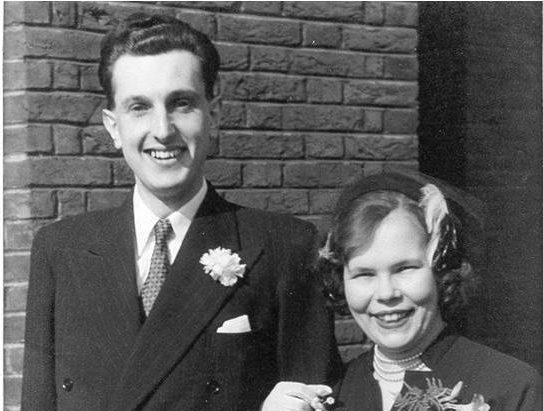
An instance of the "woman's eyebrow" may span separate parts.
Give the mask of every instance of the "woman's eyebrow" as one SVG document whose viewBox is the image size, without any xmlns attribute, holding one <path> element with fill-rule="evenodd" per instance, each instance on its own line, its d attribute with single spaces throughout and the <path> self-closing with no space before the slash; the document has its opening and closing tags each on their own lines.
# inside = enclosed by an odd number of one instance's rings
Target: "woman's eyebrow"
<svg viewBox="0 0 543 411">
<path fill-rule="evenodd" d="M 376 270 L 374 269 L 369 267 L 363 266 L 357 266 L 359 265 L 351 267 L 348 266 L 349 271 L 354 273 L 355 272 L 373 272 Z"/>
<path fill-rule="evenodd" d="M 406 258 L 408 259 L 404 259 L 393 264 L 392 267 L 396 269 L 401 267 L 404 266 L 419 265 L 421 260 L 418 258 Z"/>
</svg>

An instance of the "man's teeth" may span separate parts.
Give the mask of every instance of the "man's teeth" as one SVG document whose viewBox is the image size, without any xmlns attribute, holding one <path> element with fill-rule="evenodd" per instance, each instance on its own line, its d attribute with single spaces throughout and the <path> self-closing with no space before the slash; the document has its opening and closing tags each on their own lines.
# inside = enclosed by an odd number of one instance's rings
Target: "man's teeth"
<svg viewBox="0 0 543 411">
<path fill-rule="evenodd" d="M 162 150 L 150 150 L 149 153 L 153 158 L 158 159 L 171 159 L 176 157 L 180 155 L 181 153 L 181 149 L 177 149 L 173 150 L 166 151 Z"/>
<path fill-rule="evenodd" d="M 383 321 L 390 322 L 398 321 L 408 316 L 410 312 L 403 312 L 399 313 L 396 313 L 382 314 L 375 316 L 378 318 Z"/>
</svg>

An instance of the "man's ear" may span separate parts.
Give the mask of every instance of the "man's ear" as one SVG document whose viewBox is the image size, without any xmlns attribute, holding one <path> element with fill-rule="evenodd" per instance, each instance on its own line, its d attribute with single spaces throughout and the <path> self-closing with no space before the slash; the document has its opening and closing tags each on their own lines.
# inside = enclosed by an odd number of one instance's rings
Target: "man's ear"
<svg viewBox="0 0 543 411">
<path fill-rule="evenodd" d="M 221 110 L 222 100 L 220 95 L 217 95 L 211 100 L 209 105 L 210 115 L 210 119 L 211 127 L 214 128 L 218 128 L 220 123 Z"/>
<path fill-rule="evenodd" d="M 113 141 L 114 147 L 117 149 L 121 149 L 121 141 L 118 134 L 117 129 L 117 124 L 115 114 L 111 111 L 107 109 L 102 109 L 102 118 L 103 124 Z"/>
</svg>

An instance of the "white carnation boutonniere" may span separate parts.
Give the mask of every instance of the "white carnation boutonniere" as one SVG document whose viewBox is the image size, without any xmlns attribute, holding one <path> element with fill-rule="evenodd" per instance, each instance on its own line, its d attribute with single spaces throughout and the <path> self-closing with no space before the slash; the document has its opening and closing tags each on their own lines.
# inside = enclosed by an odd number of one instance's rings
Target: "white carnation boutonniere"
<svg viewBox="0 0 543 411">
<path fill-rule="evenodd" d="M 199 261 L 204 267 L 205 273 L 210 275 L 214 280 L 218 281 L 225 286 L 233 286 L 238 280 L 238 278 L 243 278 L 245 272 L 246 264 L 240 264 L 241 260 L 238 254 L 232 252 L 231 250 L 218 247 L 203 254 Z"/>
</svg>

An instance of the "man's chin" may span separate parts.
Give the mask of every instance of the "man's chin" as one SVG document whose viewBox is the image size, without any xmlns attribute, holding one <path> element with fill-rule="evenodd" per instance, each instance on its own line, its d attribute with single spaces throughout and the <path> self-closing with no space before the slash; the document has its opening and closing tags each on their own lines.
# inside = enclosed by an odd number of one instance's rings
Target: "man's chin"
<svg viewBox="0 0 543 411">
<path fill-rule="evenodd" d="M 195 181 L 194 179 L 188 180 L 183 181 L 176 184 L 169 185 L 155 186 L 152 193 L 155 197 L 164 201 L 168 201 L 168 202 L 181 200 L 188 197 L 188 199 L 192 198 L 198 191 L 202 185 L 203 177 L 201 177 Z"/>
</svg>

